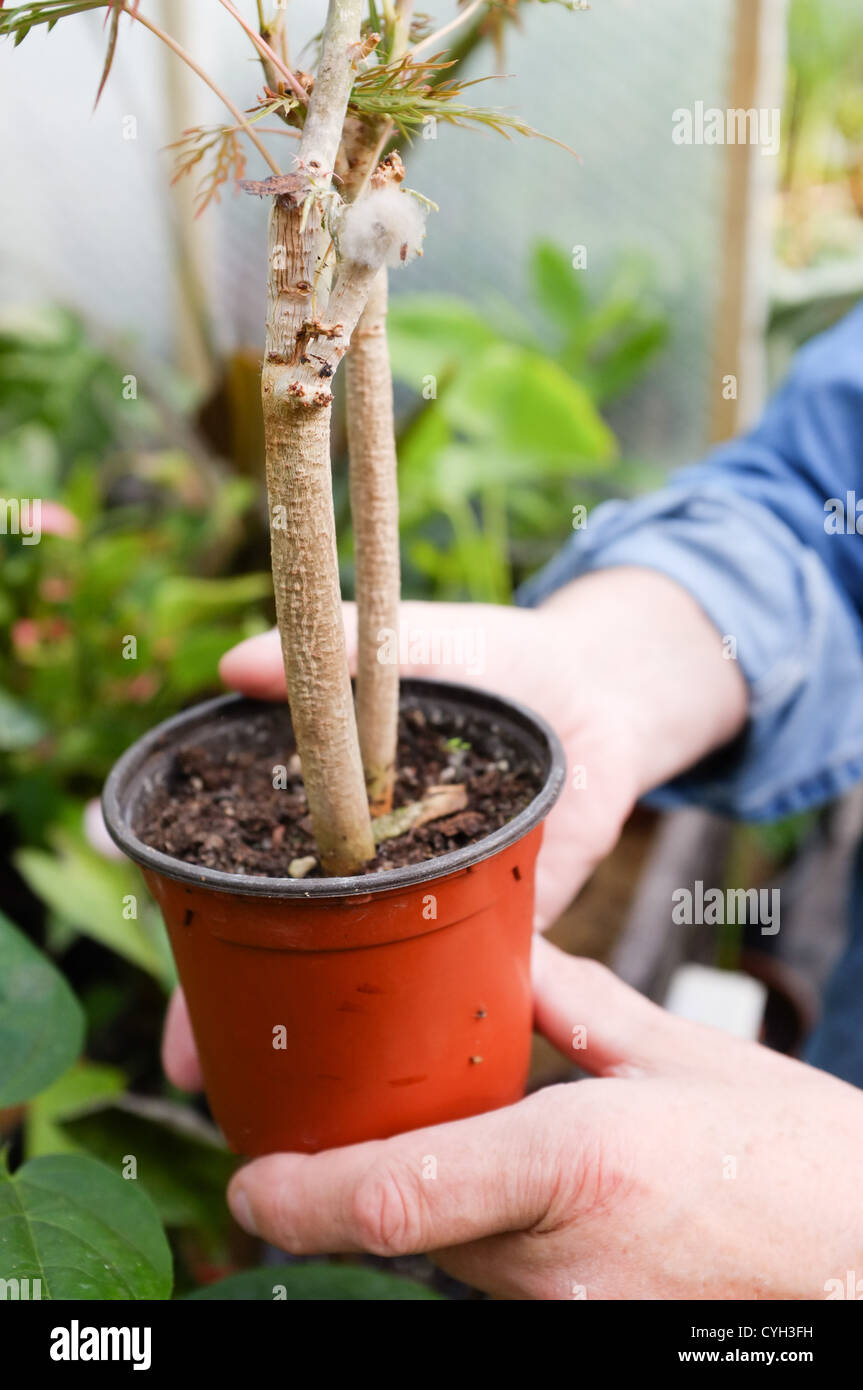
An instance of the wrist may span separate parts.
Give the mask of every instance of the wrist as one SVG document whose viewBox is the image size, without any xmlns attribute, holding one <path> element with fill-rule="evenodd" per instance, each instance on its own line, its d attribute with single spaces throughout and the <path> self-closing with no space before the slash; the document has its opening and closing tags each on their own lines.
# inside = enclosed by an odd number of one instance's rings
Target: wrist
<svg viewBox="0 0 863 1390">
<path fill-rule="evenodd" d="M 593 707 L 593 721 L 631 765 L 634 799 L 697 763 L 700 759 L 731 741 L 745 728 L 749 692 L 737 662 L 728 658 L 719 632 L 688 591 L 661 572 L 633 566 L 596 571 L 577 579 L 549 597 L 540 609 L 557 630 L 562 650 L 568 652 L 581 708 L 587 700 Z"/>
</svg>

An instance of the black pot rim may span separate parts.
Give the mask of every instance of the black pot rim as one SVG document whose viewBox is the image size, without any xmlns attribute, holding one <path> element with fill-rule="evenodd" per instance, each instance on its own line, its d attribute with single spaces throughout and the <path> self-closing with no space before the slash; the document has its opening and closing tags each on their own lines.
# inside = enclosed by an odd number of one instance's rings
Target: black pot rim
<svg viewBox="0 0 863 1390">
<path fill-rule="evenodd" d="M 178 743 L 196 727 L 225 712 L 246 706 L 250 711 L 268 707 L 272 702 L 255 700 L 233 693 L 195 705 L 160 723 L 132 745 L 116 762 L 106 781 L 102 797 L 103 818 L 111 838 L 126 855 L 142 867 L 188 885 L 241 896 L 299 900 L 368 897 L 409 888 L 463 871 L 519 841 L 544 819 L 562 791 L 566 765 L 559 737 L 543 718 L 525 705 L 461 683 L 406 677 L 400 682 L 403 695 L 412 691 L 427 700 L 438 696 L 513 722 L 537 741 L 537 751 L 545 750 L 548 771 L 543 786 L 525 809 L 496 831 L 470 845 L 420 863 L 354 877 L 335 877 L 310 880 L 230 873 L 188 863 L 147 846 L 132 830 L 129 820 L 129 790 L 148 757 Z"/>
</svg>

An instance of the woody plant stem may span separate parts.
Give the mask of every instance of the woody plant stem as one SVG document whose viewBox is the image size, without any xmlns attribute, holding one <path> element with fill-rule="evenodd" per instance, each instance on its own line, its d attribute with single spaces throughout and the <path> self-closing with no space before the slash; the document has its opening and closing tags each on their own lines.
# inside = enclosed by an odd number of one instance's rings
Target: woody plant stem
<svg viewBox="0 0 863 1390">
<path fill-rule="evenodd" d="M 337 560 L 330 466 L 331 379 L 360 315 L 379 266 L 339 262 L 325 306 L 325 276 L 318 274 L 329 239 L 323 225 L 323 210 L 337 156 L 353 75 L 351 47 L 359 41 L 362 0 L 330 0 L 319 66 L 299 148 L 298 167 L 309 182 L 305 194 L 276 196 L 270 218 L 266 347 L 262 391 L 275 601 L 294 732 L 321 865 L 327 875 L 354 875 L 375 855 L 346 655 Z"/>
<path fill-rule="evenodd" d="M 375 278 L 364 312 L 354 333 L 346 362 L 346 405 L 350 498 L 354 537 L 358 643 L 356 682 L 357 722 L 365 782 L 372 817 L 391 811 L 396 771 L 399 700 L 399 670 L 397 662 L 386 664 L 380 658 L 385 632 L 397 632 L 400 595 L 397 458 L 395 440 L 392 375 L 386 333 L 389 274 L 384 266 Z M 361 191 L 392 131 L 388 121 L 364 122 L 349 116 L 340 161 L 345 196 L 348 200 Z M 413 0 L 403 0 L 396 10 L 396 30 L 392 60 L 400 58 L 406 48 Z"/>
</svg>

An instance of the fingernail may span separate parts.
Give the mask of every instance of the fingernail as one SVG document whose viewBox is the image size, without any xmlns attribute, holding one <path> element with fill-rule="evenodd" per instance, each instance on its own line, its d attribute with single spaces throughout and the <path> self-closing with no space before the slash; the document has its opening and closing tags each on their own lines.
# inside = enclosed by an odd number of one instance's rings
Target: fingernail
<svg viewBox="0 0 863 1390">
<path fill-rule="evenodd" d="M 254 1236 L 258 1234 L 249 1200 L 244 1190 L 240 1187 L 231 1191 L 228 1199 L 230 1209 L 235 1220 L 247 1233 Z"/>
</svg>

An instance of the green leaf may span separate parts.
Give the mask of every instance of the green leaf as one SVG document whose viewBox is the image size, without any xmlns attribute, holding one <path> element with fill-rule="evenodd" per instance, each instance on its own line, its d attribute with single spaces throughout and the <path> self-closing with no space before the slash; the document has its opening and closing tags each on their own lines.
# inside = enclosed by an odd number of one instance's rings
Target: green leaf
<svg viewBox="0 0 863 1390">
<path fill-rule="evenodd" d="M 185 628 L 209 622 L 215 618 L 246 608 L 272 595 L 272 579 L 269 573 L 251 573 L 220 579 L 203 579 L 184 576 L 172 576 L 160 585 L 152 604 L 151 617 L 154 633 L 163 636 L 172 635 Z"/>
<path fill-rule="evenodd" d="M 569 336 L 586 309 L 586 296 L 581 272 L 575 270 L 565 252 L 553 243 L 541 240 L 534 247 L 531 255 L 530 272 L 537 300 L 548 316 Z"/>
<path fill-rule="evenodd" d="M 19 750 L 33 746 L 46 734 L 47 727 L 38 714 L 0 688 L 0 751 L 6 752 Z"/>
<path fill-rule="evenodd" d="M 164 931 L 136 872 L 127 864 L 107 861 L 94 851 L 77 844 L 67 836 L 57 836 L 57 854 L 33 848 L 20 849 L 14 857 L 16 867 L 31 888 L 60 918 L 151 974 L 168 987 L 172 982 L 173 974 L 164 940 Z M 124 917 L 124 899 L 135 896 L 139 920 Z"/>
<path fill-rule="evenodd" d="M 0 36 L 14 36 L 15 47 L 23 41 L 33 27 L 46 24 L 50 30 L 61 19 L 76 14 L 84 13 L 92 9 L 104 8 L 112 0 L 31 0 L 31 2 L 0 12 Z"/>
<path fill-rule="evenodd" d="M 396 1301 L 442 1300 L 442 1296 L 415 1282 L 375 1270 L 343 1265 L 306 1264 L 280 1267 L 276 1266 L 248 1271 L 232 1276 L 187 1295 L 188 1300 L 265 1301 L 322 1301 L 327 1300 Z"/>
<path fill-rule="evenodd" d="M 88 1157 L 56 1155 L 32 1159 L 11 1176 L 0 1158 L 0 1219 L 3 1279 L 41 1279 L 41 1299 L 132 1300 L 169 1298 L 172 1285 L 172 1264 L 169 1246 L 152 1203 L 134 1181 L 128 1181 Z"/>
<path fill-rule="evenodd" d="M 151 1198 L 166 1226 L 191 1226 L 221 1233 L 229 1222 L 224 1190 L 239 1161 L 225 1149 L 217 1134 L 186 1107 L 169 1101 L 127 1096 L 112 1105 L 77 1116 L 64 1125 L 65 1132 L 97 1158 L 119 1170 L 127 1155 L 135 1155 L 137 1180 Z"/>
<path fill-rule="evenodd" d="M 588 371 L 593 398 L 601 404 L 627 390 L 643 373 L 648 363 L 668 339 L 668 328 L 665 321 L 658 318 L 647 322 L 622 338 L 620 342 L 598 357 Z"/>
<path fill-rule="evenodd" d="M 517 476 L 528 478 L 534 470 L 575 472 L 578 465 L 605 466 L 617 452 L 614 435 L 599 415 L 587 391 L 554 362 L 523 348 L 501 345 L 487 351 L 471 365 L 461 370 L 439 403 L 451 427 L 464 438 L 500 455 L 500 481 Z"/>
<path fill-rule="evenodd" d="M 11 430 L 0 412 L 0 421 L 6 425 L 0 447 L 0 485 L 2 497 L 51 498 L 58 487 L 59 455 L 57 444 L 49 429 L 36 422 L 26 423 Z M 10 392 L 15 388 L 16 383 L 12 382 Z"/>
<path fill-rule="evenodd" d="M 460 370 L 438 400 L 420 415 L 400 444 L 401 515 L 405 526 L 416 524 L 431 507 L 448 512 L 453 505 L 472 498 L 489 486 L 535 485 L 549 479 L 603 472 L 616 454 L 616 440 L 583 387 L 553 362 L 527 349 L 497 344 Z"/>
<path fill-rule="evenodd" d="M 399 442 L 399 503 L 401 522 L 406 526 L 422 521 L 431 505 L 436 504 L 437 492 L 435 473 L 438 459 L 452 443 L 452 432 L 443 412 L 435 402 L 420 413 L 409 430 Z"/>
<path fill-rule="evenodd" d="M 493 79 L 490 75 L 464 82 L 454 78 L 442 82 L 440 74 L 453 64 L 436 58 L 415 62 L 409 54 L 391 61 L 390 44 L 385 40 L 384 62 L 361 70 L 356 75 L 350 96 L 349 110 L 368 120 L 390 119 L 402 137 L 410 141 L 413 132 L 430 116 L 457 126 L 473 124 L 487 127 L 509 138 L 512 133 L 543 139 L 568 150 L 560 141 L 544 135 L 501 109 L 473 107 L 455 99 L 468 88 Z"/>
<path fill-rule="evenodd" d="M 4 916 L 0 914 L 0 1092 L 0 1106 L 7 1107 L 26 1101 L 46 1088 L 74 1062 L 82 1049 L 84 1030 L 83 1012 L 64 978 L 48 959 Z"/>
<path fill-rule="evenodd" d="M 205 627 L 198 630 L 193 629 L 183 635 L 177 642 L 177 648 L 168 661 L 167 666 L 172 692 L 180 698 L 194 695 L 210 686 L 218 686 L 218 668 L 220 659 L 227 650 L 242 639 L 244 633 L 236 623 L 232 629 L 222 626 Z"/>
<path fill-rule="evenodd" d="M 388 312 L 388 337 L 394 378 L 422 392 L 424 378 L 433 374 L 439 382 L 458 365 L 469 362 L 479 353 L 500 340 L 497 335 L 474 309 L 456 298 L 430 295 L 395 296 Z"/>
<path fill-rule="evenodd" d="M 94 1106 L 99 1106 L 124 1091 L 127 1079 L 122 1070 L 112 1066 L 83 1061 L 71 1068 L 48 1088 L 35 1097 L 28 1106 L 25 1121 L 24 1151 L 27 1158 L 33 1158 L 46 1154 L 80 1152 L 80 1146 L 74 1143 L 61 1126 L 65 1120 L 78 1116 Z"/>
</svg>

